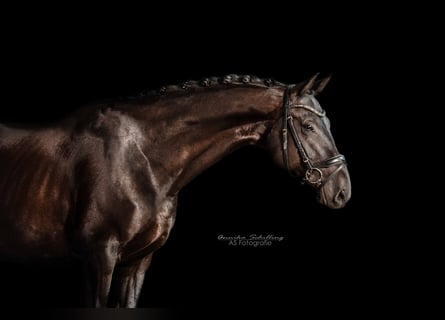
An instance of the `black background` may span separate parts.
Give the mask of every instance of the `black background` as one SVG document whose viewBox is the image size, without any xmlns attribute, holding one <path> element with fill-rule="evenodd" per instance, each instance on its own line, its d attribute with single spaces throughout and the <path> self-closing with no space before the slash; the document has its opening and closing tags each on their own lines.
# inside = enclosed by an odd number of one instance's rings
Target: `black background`
<svg viewBox="0 0 445 320">
<path fill-rule="evenodd" d="M 146 277 L 139 307 L 179 307 L 206 305 L 226 307 L 235 305 L 268 307 L 320 305 L 362 305 L 368 308 L 387 303 L 406 286 L 396 262 L 406 245 L 394 232 L 402 219 L 392 207 L 391 194 L 387 194 L 386 176 L 374 157 L 376 148 L 385 153 L 388 136 L 383 132 L 386 116 L 376 107 L 391 95 L 385 90 L 388 73 L 398 75 L 397 58 L 377 37 L 372 29 L 364 28 L 359 15 L 343 27 L 341 21 L 344 17 L 333 15 L 322 24 L 278 8 L 260 16 L 232 11 L 222 20 L 208 15 L 162 15 L 161 22 L 152 22 L 158 11 L 148 10 L 146 19 L 113 16 L 92 28 L 81 19 L 71 19 L 66 27 L 63 15 L 48 23 L 44 21 L 23 28 L 17 24 L 8 24 L 3 36 L 1 121 L 34 123 L 58 119 L 80 105 L 92 100 L 136 94 L 145 89 L 192 79 L 235 73 L 271 77 L 286 83 L 298 83 L 317 72 L 333 74 L 333 78 L 319 99 L 331 120 L 333 134 L 339 149 L 347 157 L 352 183 L 352 198 L 344 209 L 332 211 L 316 203 L 313 192 L 292 179 L 274 165 L 265 153 L 252 148 L 237 151 L 198 177 L 180 192 L 176 224 L 166 245 L 156 253 Z M 2 303 L 7 306 L 78 307 L 81 300 L 79 266 L 28 266 L 3 262 L 1 267 Z M 270 247 L 230 247 L 216 239 L 218 235 L 253 234 L 284 236 L 285 240 Z"/>
</svg>

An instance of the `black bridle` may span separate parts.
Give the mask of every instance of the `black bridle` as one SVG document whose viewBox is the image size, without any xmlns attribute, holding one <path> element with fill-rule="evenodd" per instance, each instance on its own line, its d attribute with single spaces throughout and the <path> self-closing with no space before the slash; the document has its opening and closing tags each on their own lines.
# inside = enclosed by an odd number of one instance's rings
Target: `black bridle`
<svg viewBox="0 0 445 320">
<path fill-rule="evenodd" d="M 312 185 L 316 187 L 320 187 L 335 175 L 343 168 L 346 166 L 346 160 L 344 156 L 340 154 L 316 163 L 312 163 L 298 135 L 293 121 L 293 117 L 290 111 L 293 108 L 302 108 L 307 110 L 322 118 L 325 116 L 325 110 L 321 112 L 309 106 L 301 104 L 290 105 L 290 92 L 293 86 L 288 86 L 285 91 L 283 101 L 283 114 L 282 143 L 283 158 L 289 173 L 293 176 L 293 172 L 290 170 L 288 151 L 288 143 L 287 136 L 289 130 L 306 170 L 303 178 L 303 182 Z M 320 168 L 327 168 L 332 166 L 338 166 L 338 168 L 334 171 L 323 181 L 323 174 Z"/>
</svg>

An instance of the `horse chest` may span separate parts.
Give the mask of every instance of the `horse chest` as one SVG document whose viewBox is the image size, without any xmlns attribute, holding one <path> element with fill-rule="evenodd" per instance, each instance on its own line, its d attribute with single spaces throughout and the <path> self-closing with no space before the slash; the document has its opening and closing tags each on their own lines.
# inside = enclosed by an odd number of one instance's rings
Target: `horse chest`
<svg viewBox="0 0 445 320">
<path fill-rule="evenodd" d="M 148 254 L 156 250 L 164 244 L 168 238 L 170 231 L 174 224 L 176 212 L 176 198 L 172 199 L 164 199 L 139 212 L 134 212 L 131 216 L 132 221 L 123 232 L 128 232 L 128 240 L 124 246 L 121 255 L 124 260 L 135 255 L 143 255 Z"/>
<path fill-rule="evenodd" d="M 146 214 L 150 218 L 146 220 L 145 225 L 139 221 L 135 221 L 140 229 L 142 231 L 148 236 L 147 239 L 150 242 L 156 241 L 160 238 L 167 237 L 174 223 L 175 216 L 176 212 L 176 200 L 165 199 L 167 200 L 155 201 L 159 202 L 151 206 L 146 212 L 142 212 L 142 215 Z"/>
</svg>

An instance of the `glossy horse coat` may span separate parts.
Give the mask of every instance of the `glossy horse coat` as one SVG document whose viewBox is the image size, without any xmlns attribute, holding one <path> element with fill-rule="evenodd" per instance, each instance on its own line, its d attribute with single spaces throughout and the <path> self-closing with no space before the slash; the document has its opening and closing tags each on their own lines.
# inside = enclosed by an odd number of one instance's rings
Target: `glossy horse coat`
<svg viewBox="0 0 445 320">
<path fill-rule="evenodd" d="M 350 182 L 343 156 L 339 155 L 329 130 L 329 122 L 315 97 L 327 83 L 328 79 L 316 81 L 316 77 L 295 86 L 287 86 L 281 83 L 249 76 L 230 75 L 223 78 L 208 78 L 198 82 L 187 82 L 179 86 L 171 86 L 133 98 L 87 106 L 75 112 L 62 121 L 51 125 L 32 128 L 14 125 L 0 125 L 0 251 L 3 256 L 27 259 L 46 257 L 81 257 L 85 262 L 87 279 L 90 286 L 89 304 L 98 307 L 110 306 L 135 307 L 153 253 L 164 244 L 174 223 L 178 191 L 192 179 L 226 155 L 248 144 L 267 148 L 278 165 L 302 177 L 308 174 L 299 149 L 287 143 L 286 158 L 283 157 L 283 139 L 292 139 L 289 133 L 282 131 L 284 122 L 290 121 L 311 163 L 329 163 L 317 169 L 321 174 L 319 183 L 311 185 L 319 191 L 319 202 L 333 208 L 343 207 L 350 198 Z M 290 116 L 283 117 L 283 101 L 287 95 Z M 306 107 L 292 108 L 299 105 Z"/>
</svg>

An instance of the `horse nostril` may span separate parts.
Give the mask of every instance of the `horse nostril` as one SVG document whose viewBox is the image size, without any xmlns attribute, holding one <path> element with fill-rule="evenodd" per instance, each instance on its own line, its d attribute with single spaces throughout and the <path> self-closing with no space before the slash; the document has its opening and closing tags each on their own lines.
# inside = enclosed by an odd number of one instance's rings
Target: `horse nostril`
<svg viewBox="0 0 445 320">
<path fill-rule="evenodd" d="M 343 202 L 346 198 L 346 193 L 345 189 L 342 189 L 342 190 L 338 192 L 335 198 L 336 201 L 339 202 Z"/>
</svg>

